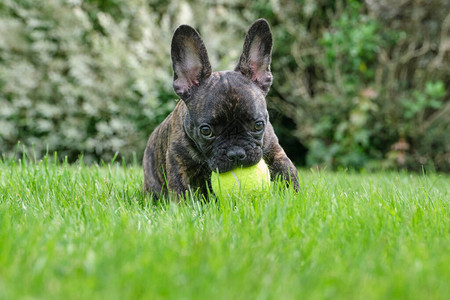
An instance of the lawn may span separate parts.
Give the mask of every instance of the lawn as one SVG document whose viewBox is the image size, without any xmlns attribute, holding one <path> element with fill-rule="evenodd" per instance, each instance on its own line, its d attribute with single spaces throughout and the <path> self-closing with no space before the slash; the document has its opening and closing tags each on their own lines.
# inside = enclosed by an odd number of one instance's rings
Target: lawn
<svg viewBox="0 0 450 300">
<path fill-rule="evenodd" d="M 154 204 L 140 195 L 142 172 L 141 167 L 110 164 L 98 166 L 71 165 L 58 162 L 51 156 L 37 163 L 23 163 L 19 160 L 0 162 L 0 299 L 314 299 L 447 299 L 450 294 L 450 179 L 449 175 L 384 172 L 370 174 L 300 170 L 301 192 L 297 194 L 276 184 L 270 191 L 258 197 L 203 203 L 194 197 L 181 204 L 169 203 Z"/>
</svg>

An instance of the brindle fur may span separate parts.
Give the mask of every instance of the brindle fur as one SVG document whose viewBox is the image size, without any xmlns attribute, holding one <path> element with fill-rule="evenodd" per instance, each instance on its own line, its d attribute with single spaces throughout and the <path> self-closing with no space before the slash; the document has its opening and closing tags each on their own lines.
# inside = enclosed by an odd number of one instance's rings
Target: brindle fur
<svg viewBox="0 0 450 300">
<path fill-rule="evenodd" d="M 238 166 L 251 166 L 263 158 L 269 167 L 272 178 L 280 177 L 287 182 L 291 183 L 295 189 L 299 188 L 296 169 L 281 147 L 270 123 L 265 101 L 265 97 L 270 87 L 272 80 L 270 69 L 272 37 L 267 21 L 260 19 L 251 26 L 247 35 L 240 60 L 234 71 L 212 72 L 206 49 L 198 33 L 190 26 L 182 25 L 175 31 L 172 43 L 172 57 L 174 73 L 174 90 L 181 98 L 174 110 L 154 131 L 149 138 L 144 154 L 143 164 L 144 170 L 144 192 L 151 192 L 157 198 L 161 195 L 167 195 L 169 191 L 181 196 L 189 189 L 205 194 L 210 186 L 211 171 L 226 172 Z M 214 138 L 206 138 L 200 134 L 199 127 L 203 124 L 210 125 L 214 133 Z M 234 148 L 245 153 L 244 158 L 230 160 L 230 153 Z M 257 132 L 252 128 L 257 120 L 265 122 L 265 130 Z"/>
</svg>

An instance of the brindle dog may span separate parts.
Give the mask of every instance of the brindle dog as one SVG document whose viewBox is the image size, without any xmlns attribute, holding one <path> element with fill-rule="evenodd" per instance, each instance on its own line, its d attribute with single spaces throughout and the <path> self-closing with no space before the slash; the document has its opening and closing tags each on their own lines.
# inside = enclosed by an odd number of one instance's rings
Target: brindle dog
<svg viewBox="0 0 450 300">
<path fill-rule="evenodd" d="M 174 75 L 173 86 L 176 93 L 181 98 L 174 110 L 154 131 L 149 138 L 143 159 L 144 175 L 144 192 L 151 192 L 157 198 L 162 195 L 167 195 L 169 191 L 182 196 L 188 189 L 205 194 L 210 186 L 210 179 L 212 171 L 226 172 L 240 166 L 251 166 L 257 163 L 263 158 L 269 167 L 272 178 L 280 177 L 288 184 L 299 190 L 298 177 L 296 169 L 280 145 L 270 122 L 265 99 L 272 82 L 272 75 L 270 69 L 272 46 L 272 34 L 267 20 L 259 19 L 250 27 L 245 40 L 242 54 L 239 62 L 233 71 L 212 72 L 207 52 L 203 42 L 196 30 L 187 25 L 180 25 L 174 33 L 171 48 Z"/>
</svg>

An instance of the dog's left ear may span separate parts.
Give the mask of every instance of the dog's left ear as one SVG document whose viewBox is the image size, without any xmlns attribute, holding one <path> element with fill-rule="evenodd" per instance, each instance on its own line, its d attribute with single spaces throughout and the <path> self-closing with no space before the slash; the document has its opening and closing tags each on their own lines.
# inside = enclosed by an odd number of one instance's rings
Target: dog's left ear
<svg viewBox="0 0 450 300">
<path fill-rule="evenodd" d="M 270 69 L 273 40 L 272 42 L 272 34 L 268 22 L 264 19 L 259 19 L 253 23 L 248 32 L 245 40 L 242 53 L 238 64 L 235 69 L 235 71 L 239 72 L 251 80 L 262 89 L 265 94 L 267 94 L 272 83 L 273 78 Z"/>
</svg>

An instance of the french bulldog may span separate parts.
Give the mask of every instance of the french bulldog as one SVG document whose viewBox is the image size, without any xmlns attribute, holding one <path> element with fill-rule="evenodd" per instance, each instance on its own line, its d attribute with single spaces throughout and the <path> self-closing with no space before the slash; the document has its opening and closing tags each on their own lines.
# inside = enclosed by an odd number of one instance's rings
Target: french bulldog
<svg viewBox="0 0 450 300">
<path fill-rule="evenodd" d="M 299 190 L 298 176 L 296 169 L 279 144 L 269 119 L 265 98 L 272 83 L 272 75 L 270 69 L 272 46 L 272 33 L 267 20 L 259 19 L 251 25 L 246 36 L 240 60 L 233 71 L 212 72 L 206 48 L 198 32 L 188 25 L 181 25 L 175 30 L 171 45 L 171 55 L 173 66 L 173 87 L 175 92 L 181 99 L 172 112 L 150 135 L 143 157 L 144 180 L 143 189 L 144 193 L 152 193 L 156 199 L 171 193 L 181 197 L 189 190 L 206 194 L 211 188 L 210 178 L 213 171 L 226 172 L 241 166 L 246 167 L 255 165 L 263 158 L 269 168 L 272 179 L 279 178 Z"/>
</svg>

